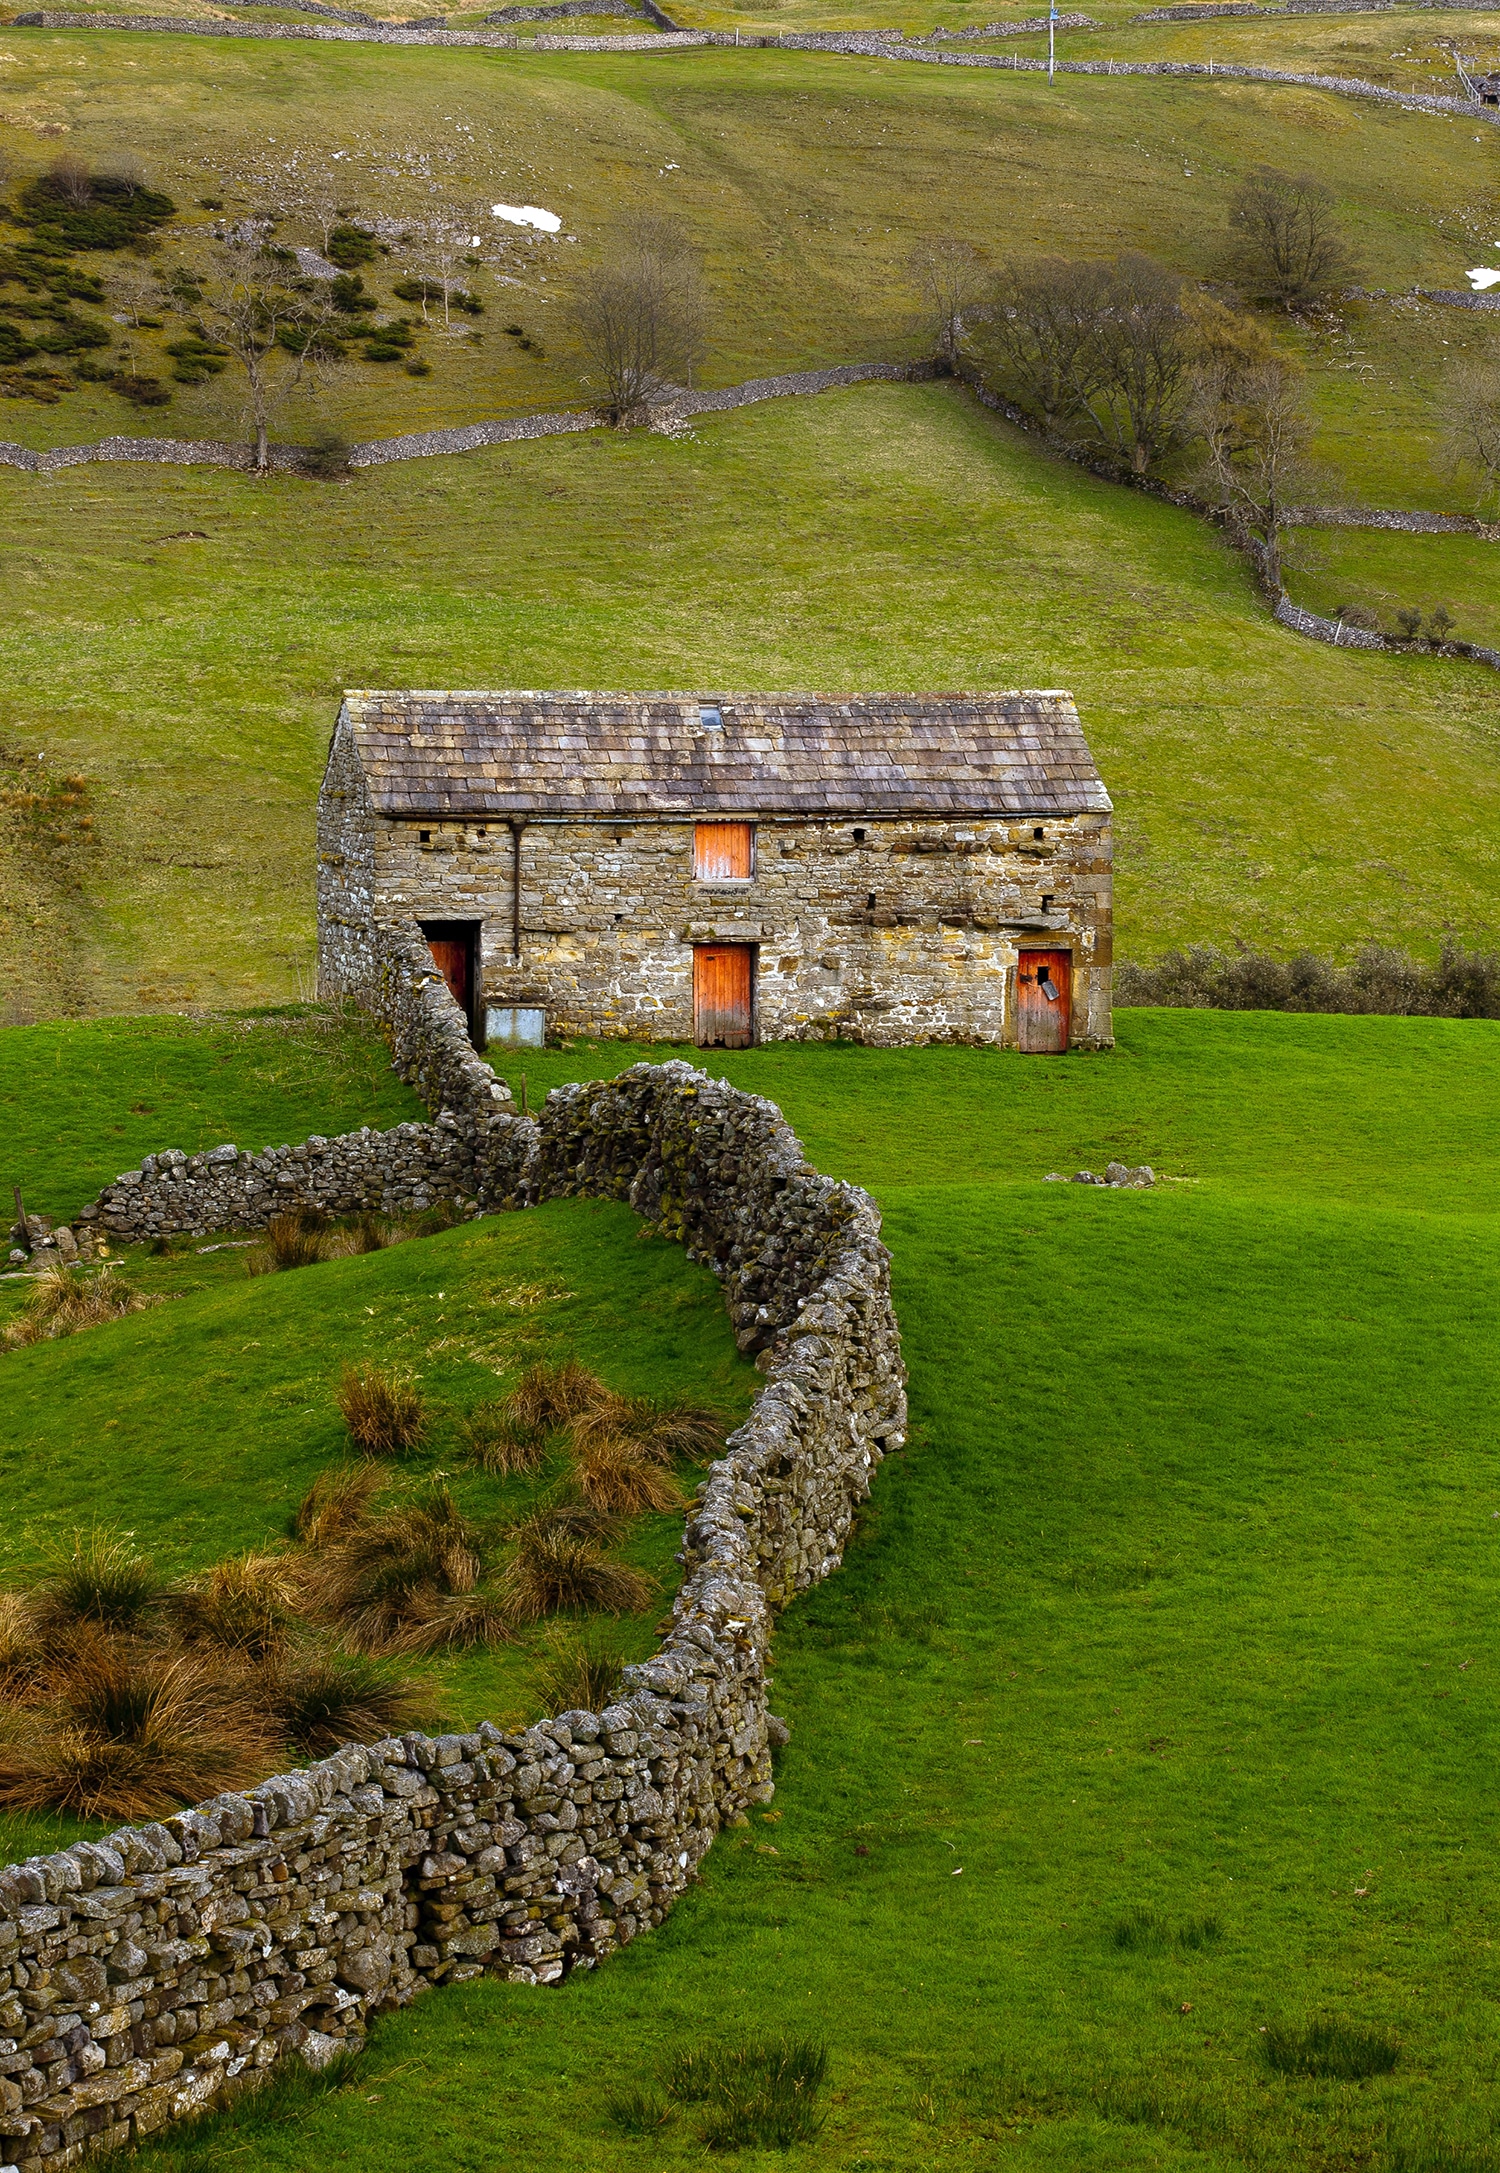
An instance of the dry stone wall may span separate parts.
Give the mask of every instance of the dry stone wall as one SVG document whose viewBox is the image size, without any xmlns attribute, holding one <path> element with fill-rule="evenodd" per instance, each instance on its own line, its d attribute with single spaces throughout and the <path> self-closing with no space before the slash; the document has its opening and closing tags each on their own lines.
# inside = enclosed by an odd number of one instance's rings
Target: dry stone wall
<svg viewBox="0 0 1500 2173">
<path fill-rule="evenodd" d="M 615 1081 L 557 1089 L 539 1120 L 517 1118 L 477 1057 L 460 1055 L 461 1014 L 406 971 L 413 951 L 394 942 L 383 997 L 402 1067 L 446 1093 L 476 1126 L 502 1127 L 515 1146 L 516 1202 L 570 1195 L 627 1199 L 651 1230 L 680 1242 L 721 1280 L 737 1340 L 766 1377 L 753 1410 L 699 1490 L 687 1524 L 671 1630 L 653 1658 L 626 1671 L 620 1699 L 601 1713 L 570 1712 L 527 1729 L 385 1739 L 168 1818 L 0 1870 L 0 2152 L 21 2173 L 52 2173 L 229 2097 L 289 2054 L 319 2066 L 361 2039 L 372 2017 L 430 1987 L 483 1975 L 540 1986 L 598 1962 L 664 1918 L 721 1828 L 773 1793 L 770 1750 L 787 1732 L 767 1708 L 765 1678 L 775 1610 L 834 1569 L 881 1457 L 905 1438 L 904 1376 L 877 1211 L 865 1193 L 816 1173 L 776 1107 L 680 1063 L 636 1067 Z M 220 1177 L 162 1155 L 131 1191 L 196 1192 L 205 1207 Z"/>
</svg>

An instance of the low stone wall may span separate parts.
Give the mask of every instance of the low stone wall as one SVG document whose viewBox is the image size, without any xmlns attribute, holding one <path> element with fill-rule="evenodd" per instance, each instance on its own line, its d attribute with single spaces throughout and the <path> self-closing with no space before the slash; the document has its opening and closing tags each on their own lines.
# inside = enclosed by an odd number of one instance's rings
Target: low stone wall
<svg viewBox="0 0 1500 2173">
<path fill-rule="evenodd" d="M 665 1917 L 721 1828 L 773 1793 L 769 1749 L 786 1731 L 767 1709 L 765 1679 L 775 1609 L 832 1571 L 881 1457 L 904 1439 L 904 1378 L 877 1211 L 865 1193 L 817 1174 L 775 1106 L 674 1062 L 554 1091 L 539 1119 L 488 1116 L 513 1141 L 526 1201 L 573 1195 L 628 1200 L 650 1230 L 678 1241 L 721 1280 L 740 1349 L 755 1352 L 766 1385 L 699 1491 L 686 1528 L 671 1629 L 653 1659 L 626 1670 L 621 1698 L 602 1713 L 571 1712 L 510 1735 L 491 1725 L 433 1740 L 415 1734 L 357 1748 L 173 1817 L 0 1870 L 0 2141 L 11 2164 L 29 2173 L 77 2165 L 91 2149 L 123 2146 L 231 2094 L 292 2051 L 318 2066 L 363 2035 L 371 2017 L 431 1986 L 484 1974 L 540 1985 L 596 1963 Z M 402 1063 L 493 1109 L 509 1100 L 477 1057 L 455 1062 L 456 1005 L 409 983 L 396 942 L 384 997 Z M 156 1157 L 135 1188 L 209 1198 L 228 1159 Z M 439 1124 L 354 1138 L 390 1142 L 443 1130 Z M 295 1148 L 278 1167 L 307 1172 L 322 1158 Z M 440 1045 L 424 1055 L 416 1044 L 435 1021 Z"/>
<path fill-rule="evenodd" d="M 1461 534 L 1488 541 L 1500 541 L 1500 523 L 1488 522 L 1469 516 L 1428 512 L 1337 507 L 1293 508 L 1284 515 L 1283 526 L 1323 526 L 1395 531 L 1416 534 Z"/>
<path fill-rule="evenodd" d="M 1435 645 L 1424 641 L 1408 642 L 1398 637 L 1328 619 L 1299 606 L 1283 593 L 1274 603 L 1273 610 L 1277 621 L 1295 632 L 1317 640 L 1344 647 L 1383 650 L 1401 654 L 1436 655 L 1479 663 L 1500 670 L 1500 651 L 1461 641 L 1446 641 Z"/>
</svg>

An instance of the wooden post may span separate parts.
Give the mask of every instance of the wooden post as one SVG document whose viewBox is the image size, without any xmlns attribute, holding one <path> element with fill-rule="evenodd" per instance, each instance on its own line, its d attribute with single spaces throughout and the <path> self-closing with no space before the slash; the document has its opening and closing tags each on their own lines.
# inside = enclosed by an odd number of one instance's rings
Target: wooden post
<svg viewBox="0 0 1500 2173">
<path fill-rule="evenodd" d="M 15 1204 L 20 1244 L 29 1255 L 32 1250 L 20 1186 L 13 1184 L 13 1196 Z"/>
<path fill-rule="evenodd" d="M 521 1112 L 523 1116 L 528 1115 L 527 1092 L 527 1083 L 525 1071 L 520 1073 L 520 1086 Z"/>
</svg>

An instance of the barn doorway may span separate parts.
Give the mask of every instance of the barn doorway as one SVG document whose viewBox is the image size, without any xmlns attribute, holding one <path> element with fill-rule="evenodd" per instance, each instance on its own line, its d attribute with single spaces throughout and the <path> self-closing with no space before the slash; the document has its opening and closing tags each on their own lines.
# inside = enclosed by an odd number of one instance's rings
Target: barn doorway
<svg viewBox="0 0 1500 2173">
<path fill-rule="evenodd" d="M 483 1045 L 482 1014 L 479 1007 L 480 979 L 480 923 L 471 921 L 424 921 L 419 924 L 435 963 L 441 971 L 453 998 L 465 1015 L 471 1040 L 477 1048 Z"/>
<path fill-rule="evenodd" d="M 1071 954 L 1065 950 L 1021 950 L 1017 962 L 1017 1047 L 1023 1053 L 1064 1053 L 1068 1050 L 1071 1001 Z"/>
<path fill-rule="evenodd" d="M 699 945 L 693 950 L 694 1039 L 700 1047 L 745 1048 L 753 1041 L 753 945 Z"/>
</svg>

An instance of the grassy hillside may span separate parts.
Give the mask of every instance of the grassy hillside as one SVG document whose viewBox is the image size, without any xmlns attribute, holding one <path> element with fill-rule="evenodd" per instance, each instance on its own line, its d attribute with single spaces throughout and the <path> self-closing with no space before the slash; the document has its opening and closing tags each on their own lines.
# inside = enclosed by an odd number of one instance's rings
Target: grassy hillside
<svg viewBox="0 0 1500 2173">
<path fill-rule="evenodd" d="M 360 2081 L 291 2124 L 240 2118 L 148 2151 L 142 2165 L 474 2169 L 543 2161 L 571 2173 L 700 2161 L 689 2117 L 639 2143 L 610 2126 L 610 2095 L 651 2083 L 669 2049 L 787 2029 L 826 2037 L 832 2055 L 828 2126 L 805 2162 L 863 2173 L 922 2167 L 1118 2173 L 1367 2168 L 1376 2173 L 1494 2173 L 1494 1714 L 1486 1676 L 1500 1474 L 1485 1416 L 1495 1400 L 1494 1129 L 1500 1032 L 1489 1024 L 1129 1012 L 1114 1057 L 1047 1066 L 980 1052 L 783 1048 L 715 1058 L 715 1068 L 779 1098 L 821 1165 L 872 1183 L 884 1209 L 913 1390 L 912 1447 L 888 1465 L 840 1576 L 790 1610 L 778 1634 L 775 1700 L 795 1726 L 771 1812 L 716 1844 L 701 1885 L 661 1931 L 555 1995 L 475 1983 L 382 2024 Z M 306 1325 L 347 1336 L 362 1302 L 390 1303 L 417 1321 L 456 1254 L 408 1246 L 378 1262 L 187 1297 L 152 1318 L 7 1365 L 8 1403 L 48 1365 L 47 1396 L 26 1389 L 24 1505 L 76 1466 L 57 1390 L 101 1378 L 165 1481 L 176 1422 L 142 1426 L 129 1380 L 220 1339 L 223 1371 L 253 1363 L 258 1392 L 306 1371 Z M 579 1294 L 567 1330 L 645 1366 L 728 1382 L 696 1279 L 661 1247 L 617 1249 L 616 1212 L 574 1205 L 437 1240 L 496 1267 L 518 1246 Z M 1326 2016 L 1389 2036 L 1395 2071 L 1362 2083 L 1288 2077 L 1265 2065 L 1261 2029 Z M 246 1529 L 318 1433 L 288 1396 L 289 1448 L 213 1520 Z M 1167 1182 L 1150 1194 L 1047 1187 L 1048 1170 L 1148 1158 Z M 531 1085 L 616 1065 L 636 1052 L 579 1047 L 530 1061 Z M 250 1319 L 261 1309 L 262 1353 L 229 1358 Z M 236 1392 L 209 1379 L 217 1439 Z"/>
<path fill-rule="evenodd" d="M 1191 518 L 1054 462 L 952 388 L 874 387 L 702 421 L 688 435 L 565 439 L 357 477 L 346 486 L 116 467 L 65 471 L 44 482 L 0 473 L 1 559 L 12 609 L 0 633 L 0 713 L 93 781 L 98 849 L 75 951 L 88 1003 L 108 1009 L 255 1001 L 310 971 L 313 808 L 326 740 L 344 684 L 893 688 L 1071 686 L 1119 813 L 1119 941 L 1135 957 L 1198 937 L 1339 950 L 1370 937 L 1434 945 L 1444 927 L 1485 939 L 1497 912 L 1494 690 L 1488 675 L 1455 664 L 1321 650 L 1275 628 L 1223 543 Z M 54 955 L 12 920 L 9 968 L 33 1016 L 57 1009 Z"/>
<path fill-rule="evenodd" d="M 251 1149 L 295 1143 L 317 1132 L 329 1137 L 368 1124 L 382 1129 L 427 1114 L 413 1093 L 392 1074 L 388 1049 L 361 1014 L 300 1007 L 208 1019 L 121 1018 L 0 1030 L 0 1199 L 9 1205 L 12 1185 L 21 1185 L 28 1209 L 63 1221 L 124 1169 L 138 1165 L 142 1155 L 174 1145 L 190 1153 L 228 1141 Z"/>
</svg>

